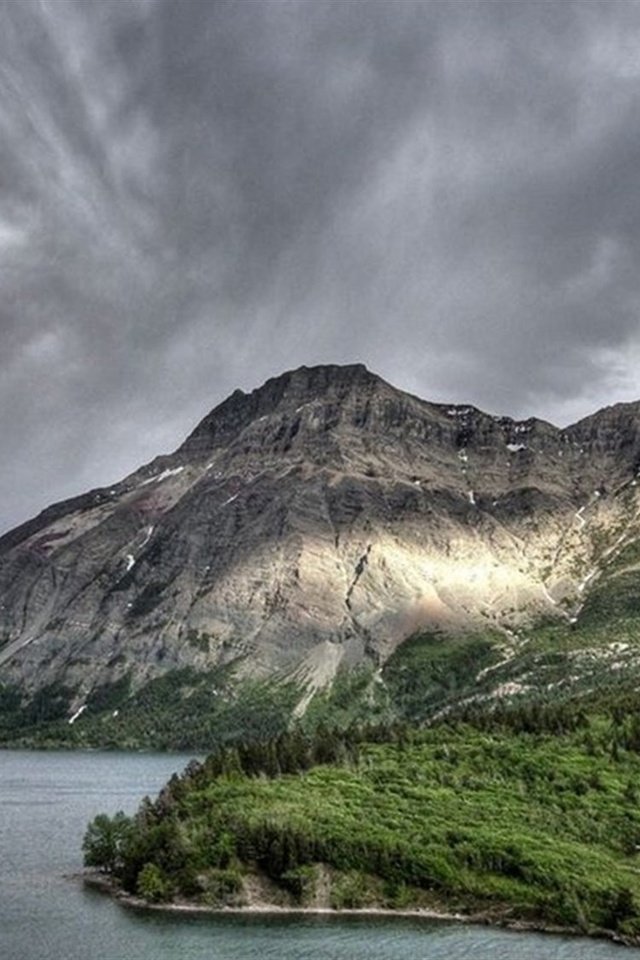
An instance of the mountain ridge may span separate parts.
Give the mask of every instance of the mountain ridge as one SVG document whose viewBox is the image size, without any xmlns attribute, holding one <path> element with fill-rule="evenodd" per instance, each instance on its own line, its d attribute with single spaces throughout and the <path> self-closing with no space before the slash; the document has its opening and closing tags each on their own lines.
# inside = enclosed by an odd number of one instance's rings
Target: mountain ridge
<svg viewBox="0 0 640 960">
<path fill-rule="evenodd" d="M 546 619 L 568 629 L 576 624 L 591 592 L 606 582 L 611 561 L 640 536 L 637 478 L 640 461 L 640 403 L 616 404 L 562 429 L 539 419 L 516 420 L 484 413 L 471 405 L 434 404 L 398 390 L 360 364 L 302 367 L 273 378 L 249 393 L 236 391 L 204 417 L 172 454 L 157 457 L 117 483 L 53 505 L 0 539 L 0 683 L 18 689 L 23 700 L 56 683 L 66 690 L 69 718 L 91 701 L 92 691 L 129 679 L 132 691 L 174 669 L 231 669 L 236 683 L 282 679 L 299 685 L 299 714 L 343 672 L 364 667 L 379 672 L 408 638 L 420 630 L 450 636 L 485 633 L 493 637 L 497 661 L 524 630 Z"/>
<path fill-rule="evenodd" d="M 606 412 L 622 411 L 639 412 L 640 401 L 624 401 L 605 406 L 561 428 L 550 421 L 532 415 L 525 418 L 514 418 L 504 414 L 490 414 L 471 403 L 428 401 L 413 393 L 393 387 L 385 380 L 372 372 L 362 363 L 346 364 L 322 364 L 309 367 L 305 365 L 269 378 L 260 386 L 248 392 L 238 388 L 214 407 L 203 417 L 186 438 L 172 453 L 161 454 L 127 476 L 132 476 L 188 449 L 211 420 L 234 404 L 243 403 L 261 395 L 271 385 L 290 381 L 292 377 L 302 372 L 325 371 L 363 371 L 373 381 L 386 386 L 408 398 L 436 411 L 453 410 L 467 410 L 474 415 L 491 419 L 496 422 L 515 426 L 540 424 L 562 433 L 574 431 Z M 121 481 L 116 482 L 95 487 L 84 493 L 75 494 L 60 501 L 55 501 L 33 516 L 0 534 L 0 550 L 6 545 L 18 542 L 17 537 L 24 530 L 32 530 L 39 521 L 46 522 L 55 517 L 63 507 L 82 506 L 98 494 L 107 496 L 109 491 L 118 485 Z"/>
</svg>

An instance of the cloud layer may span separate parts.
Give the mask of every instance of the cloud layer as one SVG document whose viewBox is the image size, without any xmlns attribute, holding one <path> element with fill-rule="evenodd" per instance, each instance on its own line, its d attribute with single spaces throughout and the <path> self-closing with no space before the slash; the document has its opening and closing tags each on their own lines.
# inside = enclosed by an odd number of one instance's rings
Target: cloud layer
<svg viewBox="0 0 640 960">
<path fill-rule="evenodd" d="M 0 528 L 10 527 L 50 501 L 117 478 L 153 455 L 173 448 L 202 415 L 238 385 L 248 390 L 270 376 L 303 363 L 363 361 L 387 379 L 428 399 L 474 403 L 493 412 L 543 416 L 564 423 L 615 400 L 640 397 L 638 308 L 640 279 L 640 4 L 633 2 L 418 2 L 390 0 L 207 0 L 5 0 L 0 3 L 0 424 L 4 468 L 0 477 Z"/>
</svg>

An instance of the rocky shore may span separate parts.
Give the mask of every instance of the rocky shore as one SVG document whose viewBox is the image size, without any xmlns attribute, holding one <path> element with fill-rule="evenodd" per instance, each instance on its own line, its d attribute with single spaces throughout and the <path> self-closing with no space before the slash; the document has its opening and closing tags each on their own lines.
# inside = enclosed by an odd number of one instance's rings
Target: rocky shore
<svg viewBox="0 0 640 960">
<path fill-rule="evenodd" d="M 542 921 L 527 921 L 514 917 L 509 907 L 465 913 L 424 907 L 408 908 L 391 908 L 374 905 L 360 908 L 337 909 L 330 906 L 295 906 L 264 902 L 260 899 L 250 900 L 243 905 L 219 906 L 197 903 L 183 899 L 159 903 L 152 903 L 126 892 L 105 875 L 95 871 L 85 871 L 76 877 L 87 886 L 110 895 L 126 908 L 157 911 L 163 913 L 219 916 L 238 915 L 292 916 L 299 915 L 338 917 L 402 918 L 428 921 L 451 922 L 499 927 L 515 931 L 543 933 L 561 936 L 579 936 L 610 940 L 617 945 L 640 947 L 640 938 L 624 936 L 614 931 L 598 928 L 585 930 L 577 927 L 550 924 Z"/>
</svg>

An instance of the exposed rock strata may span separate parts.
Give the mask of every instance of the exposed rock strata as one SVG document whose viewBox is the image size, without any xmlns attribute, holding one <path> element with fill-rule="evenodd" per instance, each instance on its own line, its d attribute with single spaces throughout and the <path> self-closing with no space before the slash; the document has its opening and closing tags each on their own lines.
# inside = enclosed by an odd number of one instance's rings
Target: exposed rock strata
<svg viewBox="0 0 640 960">
<path fill-rule="evenodd" d="M 455 630 L 491 626 L 507 632 L 539 616 L 575 618 L 605 559 L 637 535 L 640 503 L 635 480 L 640 462 L 640 404 L 617 404 L 562 431 L 543 421 L 492 417 L 470 406 L 432 404 L 402 393 L 359 366 L 303 368 L 271 380 L 249 395 L 237 391 L 204 419 L 175 453 L 158 458 L 117 484 L 54 506 L 0 539 L 0 682 L 18 682 L 30 690 L 56 679 L 77 690 L 79 704 L 94 686 L 133 670 L 138 683 L 170 667 L 236 662 L 241 675 L 294 675 L 314 689 L 328 683 L 341 665 L 384 661 L 397 644 L 421 626 Z"/>
</svg>

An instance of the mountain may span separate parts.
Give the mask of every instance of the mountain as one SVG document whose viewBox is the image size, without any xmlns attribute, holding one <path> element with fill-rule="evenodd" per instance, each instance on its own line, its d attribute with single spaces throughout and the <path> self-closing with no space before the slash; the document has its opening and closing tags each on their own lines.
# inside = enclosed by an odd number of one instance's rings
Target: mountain
<svg viewBox="0 0 640 960">
<path fill-rule="evenodd" d="M 636 573 L 640 560 L 640 403 L 617 404 L 562 430 L 540 420 L 490 416 L 471 406 L 432 404 L 396 389 L 360 365 L 304 367 L 270 380 L 248 395 L 238 390 L 206 416 L 174 454 L 159 457 L 116 484 L 55 505 L 0 538 L 0 714 L 13 732 L 17 724 L 51 722 L 88 730 L 91 717 L 111 718 L 115 729 L 133 703 L 158 710 L 173 697 L 188 713 L 203 690 L 228 711 L 244 690 L 279 690 L 288 711 L 301 716 L 342 689 L 342 698 L 420 718 L 451 703 L 575 685 L 593 686 L 593 677 L 630 676 L 635 664 Z"/>
</svg>

